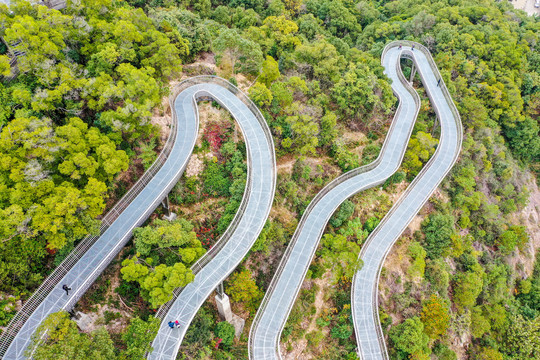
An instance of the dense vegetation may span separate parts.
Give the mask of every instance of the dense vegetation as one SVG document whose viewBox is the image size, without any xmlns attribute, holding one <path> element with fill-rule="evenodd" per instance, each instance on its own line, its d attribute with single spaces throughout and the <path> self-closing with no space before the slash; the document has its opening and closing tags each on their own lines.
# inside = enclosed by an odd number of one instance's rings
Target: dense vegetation
<svg viewBox="0 0 540 360">
<path fill-rule="evenodd" d="M 419 40 L 431 50 L 461 114 L 465 133 L 462 156 L 438 193 L 423 211 L 421 229 L 400 239 L 402 270 L 389 266 L 383 275 L 381 319 L 393 358 L 486 359 L 540 359 L 540 259 L 531 273 L 534 250 L 520 214 L 535 186 L 528 169 L 538 172 L 540 93 L 539 21 L 503 2 L 460 0 L 400 1 L 348 0 L 202 0 L 129 0 L 125 3 L 100 0 L 73 1 L 61 13 L 21 1 L 0 9 L 3 38 L 27 54 L 18 60 L 19 76 L 0 85 L 0 292 L 26 297 L 85 234 L 95 232 L 99 224 L 95 219 L 107 208 L 106 195 L 116 200 L 152 160 L 158 132 L 149 120 L 168 90 L 168 81 L 179 77 L 184 61 L 186 74 L 216 73 L 245 89 L 262 111 L 273 133 L 280 168 L 274 209 L 250 255 L 226 285 L 236 311 L 251 321 L 280 257 L 309 201 L 332 177 L 376 159 L 396 103 L 379 61 L 384 44 L 395 39 Z M 182 219 L 170 224 L 155 218 L 149 227 L 138 229 L 133 242 L 111 267 L 111 278 L 124 277 L 114 294 L 110 280 L 99 280 L 82 302 L 85 310 L 102 301 L 115 308 L 118 295 L 126 315 L 147 318 L 151 310 L 169 299 L 171 289 L 191 281 L 189 266 L 211 246 L 233 218 L 245 188 L 245 150 L 241 142 L 228 140 L 237 132 L 222 112 L 203 127 L 202 139 L 195 152 L 204 170 L 182 178 L 171 199 Z M 401 169 L 379 189 L 369 190 L 344 203 L 331 220 L 283 335 L 288 351 L 301 342 L 304 355 L 320 359 L 355 358 L 355 345 L 350 314 L 350 278 L 362 264 L 356 259 L 363 242 L 391 206 L 395 196 L 412 180 L 436 149 L 438 133 L 433 127 L 435 117 L 417 76 L 415 84 L 422 98 L 422 108 Z M 230 328 L 218 322 L 210 302 L 198 314 L 182 348 L 184 358 L 245 358 L 245 337 L 233 342 Z M 95 351 L 93 342 L 102 344 L 103 357 L 131 348 L 126 338 L 113 337 L 115 349 L 102 331 L 82 340 L 66 317 L 53 318 L 70 334 L 69 341 L 87 344 L 84 351 Z M 8 322 L 13 310 L 13 298 L 0 299 L 0 325 Z M 60 350 L 52 337 L 43 349 L 43 357 Z M 8 57 L 0 55 L 0 72 L 9 75 Z M 216 64 L 198 60 L 210 51 Z M 408 76 L 410 63 L 404 60 L 401 67 Z M 222 111 L 208 105 L 205 111 Z"/>
</svg>

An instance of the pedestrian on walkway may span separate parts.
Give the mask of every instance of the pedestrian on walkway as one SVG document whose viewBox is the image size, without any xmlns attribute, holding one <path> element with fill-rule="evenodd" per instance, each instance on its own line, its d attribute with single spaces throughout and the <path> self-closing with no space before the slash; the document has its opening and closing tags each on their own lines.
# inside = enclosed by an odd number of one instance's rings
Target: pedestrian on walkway
<svg viewBox="0 0 540 360">
<path fill-rule="evenodd" d="M 437 83 L 438 88 L 440 85 L 441 79 L 439 79 Z"/>
<path fill-rule="evenodd" d="M 66 295 L 70 296 L 69 295 L 69 291 L 73 289 L 69 288 L 65 283 L 62 287 L 62 289 L 66 291 Z"/>
<path fill-rule="evenodd" d="M 170 321 L 169 320 L 168 325 L 172 330 L 174 328 L 175 324 L 174 322 Z"/>
<path fill-rule="evenodd" d="M 180 324 L 178 320 L 175 321 L 175 326 L 178 328 Z"/>
<path fill-rule="evenodd" d="M 402 49 L 402 45 L 399 45 L 398 49 L 401 50 Z"/>
<path fill-rule="evenodd" d="M 415 45 L 413 43 L 412 47 L 412 51 L 414 51 Z"/>
</svg>

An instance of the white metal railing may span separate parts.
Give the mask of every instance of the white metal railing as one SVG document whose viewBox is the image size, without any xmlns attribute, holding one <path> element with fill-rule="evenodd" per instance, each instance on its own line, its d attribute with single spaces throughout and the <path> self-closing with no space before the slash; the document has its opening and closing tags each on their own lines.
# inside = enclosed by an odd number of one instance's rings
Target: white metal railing
<svg viewBox="0 0 540 360">
<path fill-rule="evenodd" d="M 23 305 L 21 309 L 14 317 L 7 326 L 5 331 L 0 338 L 0 358 L 4 355 L 15 336 L 34 311 L 35 311 L 42 301 L 59 282 L 81 258 L 86 252 L 96 241 L 110 226 L 150 181 L 163 165 L 168 158 L 176 140 L 176 132 L 177 124 L 174 106 L 175 93 L 169 97 L 169 101 L 172 113 L 170 125 L 170 133 L 158 157 L 150 167 L 143 175 L 129 190 L 108 212 L 101 220 L 101 224 L 99 230 L 99 234 L 95 236 L 89 235 L 82 239 L 76 247 L 48 277 L 44 281 L 32 295 Z M 184 89 L 190 85 L 189 79 L 180 83 L 175 89 Z M 88 284 L 84 292 L 92 284 Z"/>
<path fill-rule="evenodd" d="M 312 200 L 304 212 L 292 238 L 277 268 L 275 273 L 256 314 L 250 330 L 248 349 L 249 357 L 252 358 L 252 353 L 255 337 L 253 332 L 258 326 L 264 312 L 287 263 L 290 259 L 291 254 L 294 247 L 309 215 L 321 200 L 332 190 L 339 185 L 352 178 L 376 168 L 381 163 L 388 141 L 396 126 L 396 122 L 393 120 L 386 138 L 376 160 L 369 164 L 352 170 L 338 177 L 329 183 L 320 191 L 316 195 Z M 418 94 L 410 87 L 405 87 L 413 96 L 416 106 L 416 116 L 418 113 L 421 101 Z M 401 110 L 402 102 L 397 93 L 395 93 L 399 100 L 394 119 L 397 119 Z M 404 79 L 399 62 L 396 65 L 398 74 Z M 295 303 L 291 302 L 287 311 L 287 319 Z M 325 226 L 322 226 L 317 236 L 320 238 L 324 232 Z M 279 337 L 274 347 L 279 354 Z M 401 158 L 406 149 L 406 145 L 401 151 Z M 311 258 L 313 258 L 316 248 L 311 251 Z M 306 276 L 308 269 L 304 269 L 303 278 Z M 295 299 L 297 297 L 300 289 L 296 289 Z M 329 220 L 330 216 L 324 222 L 325 225 Z M 409 137 L 412 130 L 412 126 L 409 132 Z M 350 194 L 352 197 L 356 192 Z M 383 180 L 378 183 L 385 181 Z"/>
<path fill-rule="evenodd" d="M 248 195 L 250 191 L 252 183 L 250 161 L 251 155 L 249 147 L 246 147 L 248 159 L 247 158 L 248 170 L 246 184 L 243 197 L 236 213 L 233 219 L 223 234 L 209 251 L 194 264 L 191 267 L 193 274 L 196 274 L 216 256 L 233 235 L 239 224 L 243 216 L 248 203 Z M 225 88 L 237 96 L 250 109 L 257 119 L 261 126 L 269 144 L 274 150 L 274 145 L 272 136 L 265 119 L 259 109 L 251 100 L 247 95 L 229 82 L 219 77 L 202 75 L 189 79 L 198 82 L 212 82 Z M 162 320 L 168 312 L 184 288 L 182 287 L 174 290 L 172 299 L 160 307 L 155 316 Z M 275 164 L 275 151 L 271 151 L 272 164 Z M 209 94 L 215 101 L 220 102 L 218 98 Z M 275 180 L 273 183 L 272 194 L 275 190 Z M 273 169 L 275 179 L 275 166 Z"/>
<path fill-rule="evenodd" d="M 386 45 L 383 51 L 383 57 L 390 48 L 397 47 L 401 45 L 412 46 L 421 51 L 426 57 L 432 70 L 441 81 L 439 85 L 451 111 L 457 127 L 458 142 L 455 153 L 453 155 L 452 164 L 454 164 L 460 153 L 463 134 L 461 119 L 457 109 L 435 62 L 429 50 L 425 46 L 412 41 L 401 40 L 394 41 Z M 438 146 L 434 154 L 411 183 L 386 215 L 378 226 L 370 235 L 364 244 L 360 253 L 360 258 L 364 255 L 368 245 L 379 231 L 383 228 L 391 216 L 412 190 L 416 184 L 432 166 L 440 152 L 440 147 Z M 379 264 L 377 280 L 373 286 L 373 297 L 372 301 L 375 305 L 373 309 L 373 316 L 375 320 L 378 340 L 384 359 L 389 360 L 389 357 L 379 317 L 378 290 L 380 275 L 386 257 L 391 249 L 393 244 L 398 239 L 394 239 L 394 241 L 385 251 L 383 261 Z M 408 50 L 403 55 L 413 61 L 418 68 L 413 53 Z M 440 120 L 440 113 L 435 102 L 431 101 L 433 107 Z M 412 88 L 403 76 L 400 71 L 402 81 L 406 87 Z M 445 177 L 452 167 L 450 166 L 441 177 L 441 179 Z M 426 83 L 420 71 L 418 71 L 423 83 Z M 429 198 L 429 196 L 422 201 L 422 207 Z M 354 293 L 354 287 L 355 281 L 352 282 L 352 293 Z M 427 92 L 428 95 L 431 99 L 431 94 Z"/>
<path fill-rule="evenodd" d="M 81 258 L 87 251 L 129 205 L 156 174 L 166 161 L 175 143 L 177 123 L 174 102 L 179 93 L 191 86 L 206 83 L 215 83 L 228 89 L 244 102 L 257 117 L 273 150 L 273 143 L 270 131 L 262 115 L 258 109 L 244 93 L 225 80 L 216 76 L 198 76 L 181 81 L 173 90 L 169 98 L 169 103 L 171 108 L 172 120 L 170 124 L 170 132 L 166 142 L 160 154 L 153 164 L 133 186 L 108 212 L 101 220 L 99 235 L 85 237 L 68 256 L 45 280 L 24 304 L 21 309 L 10 322 L 0 338 L 0 358 L 4 355 L 18 332 L 47 295 Z M 209 262 L 228 240 L 236 227 L 247 203 L 245 197 L 250 188 L 249 167 L 249 148 L 248 151 L 248 179 L 245 192 L 239 209 L 234 219 L 216 245 L 202 258 L 193 265 L 194 273 L 198 272 L 205 264 Z M 112 252 L 103 263 L 103 269 L 96 269 L 94 273 L 100 274 L 116 254 Z M 90 287 L 93 281 L 86 284 L 77 291 L 82 295 Z M 65 307 L 73 307 L 78 299 L 73 298 Z M 274 165 L 275 163 L 275 154 L 272 150 L 271 154 Z M 192 105 L 197 109 L 195 97 Z M 275 191 L 275 181 L 273 185 Z"/>
</svg>

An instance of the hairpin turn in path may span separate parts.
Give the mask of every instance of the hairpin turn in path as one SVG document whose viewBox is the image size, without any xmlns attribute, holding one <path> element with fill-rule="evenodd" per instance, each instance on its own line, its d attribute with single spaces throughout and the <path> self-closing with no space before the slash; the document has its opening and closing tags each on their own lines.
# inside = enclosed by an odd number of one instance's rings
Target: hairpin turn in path
<svg viewBox="0 0 540 360">
<path fill-rule="evenodd" d="M 118 203 L 104 216 L 99 236 L 87 236 L 42 284 L 16 315 L 0 338 L 0 357 L 4 359 L 24 359 L 24 354 L 37 327 L 49 314 L 62 310 L 70 310 L 106 267 L 125 245 L 131 236 L 133 229 L 142 224 L 167 195 L 183 173 L 193 150 L 198 130 L 197 99 L 213 99 L 229 110 L 241 127 L 246 142 L 248 170 L 246 189 L 239 209 L 234 219 L 217 244 L 191 267 L 196 275 L 194 282 L 182 289 L 177 289 L 174 296 L 190 296 L 189 310 L 183 309 L 182 316 L 173 316 L 181 321 L 185 329 L 198 309 L 196 302 L 202 302 L 215 287 L 237 266 L 256 240 L 269 214 L 274 196 L 276 180 L 275 152 L 270 130 L 256 106 L 240 91 L 230 83 L 220 78 L 211 76 L 201 76 L 188 79 L 177 86 L 171 98 L 173 117 L 171 132 L 162 152 L 154 164 Z M 164 340 L 165 347 L 159 346 L 154 353 L 158 357 L 176 358 L 176 349 L 168 347 L 169 339 L 157 338 L 157 342 Z M 68 284 L 72 289 L 67 297 L 62 284 Z M 172 306 L 170 311 L 176 311 L 176 307 Z"/>
<path fill-rule="evenodd" d="M 437 151 L 364 244 L 360 256 L 364 262 L 363 268 L 354 276 L 352 292 L 352 310 L 359 355 L 363 359 L 388 359 L 378 316 L 377 289 L 381 266 L 390 248 L 453 166 L 461 149 L 462 130 L 460 118 L 446 87 L 428 50 L 420 44 L 407 41 L 395 41 L 386 46 L 381 57 L 386 74 L 392 81 L 392 88 L 399 101 L 399 105 L 379 156 L 373 163 L 346 173 L 328 184 L 313 200 L 305 211 L 257 313 L 250 332 L 249 347 L 250 358 L 255 360 L 280 359 L 279 342 L 281 334 L 328 221 L 333 213 L 342 202 L 356 193 L 382 183 L 399 168 L 420 106 L 419 96 L 403 76 L 400 66 L 400 58 L 405 57 L 411 59 L 418 70 L 426 91 L 437 114 L 441 128 L 441 135 Z"/>
<path fill-rule="evenodd" d="M 275 154 L 270 132 L 260 112 L 246 96 L 225 80 L 215 77 L 196 77 L 182 82 L 174 93 L 172 132 L 159 158 L 149 170 L 104 218 L 99 236 L 85 238 L 60 266 L 51 274 L 17 314 L 0 339 L 0 355 L 5 359 L 21 359 L 38 324 L 52 312 L 71 309 L 129 239 L 134 228 L 141 225 L 166 196 L 183 173 L 193 149 L 198 129 L 198 116 L 196 103 L 198 99 L 213 99 L 229 110 L 242 128 L 248 151 L 248 178 L 243 200 L 233 221 L 216 246 L 194 265 L 195 281 L 175 291 L 175 298 L 159 311 L 158 316 L 178 319 L 182 325 L 179 331 L 169 332 L 164 321 L 153 343 L 154 350 L 148 357 L 152 359 L 174 359 L 189 324 L 199 308 L 214 288 L 233 271 L 250 249 L 264 225 L 272 204 L 276 182 Z M 355 193 L 382 183 L 399 168 L 420 106 L 418 95 L 403 76 L 399 63 L 401 57 L 411 58 L 417 68 L 440 122 L 441 136 L 436 152 L 392 209 L 366 241 L 360 255 L 365 264 L 353 279 L 352 302 L 353 318 L 361 359 L 382 359 L 388 357 L 378 317 L 377 289 L 381 266 L 392 245 L 430 196 L 454 164 L 461 148 L 462 132 L 459 115 L 434 62 L 428 50 L 420 44 L 398 40 L 387 45 L 383 52 L 382 61 L 386 73 L 393 82 L 392 88 L 399 100 L 399 106 L 379 156 L 373 163 L 342 175 L 327 185 L 308 206 L 289 245 L 252 325 L 249 344 L 250 359 L 279 359 L 279 338 L 329 218 L 341 203 Z M 65 296 L 62 284 L 69 284 L 73 289 L 71 295 Z M 31 315 L 34 321 L 27 321 Z"/>
</svg>

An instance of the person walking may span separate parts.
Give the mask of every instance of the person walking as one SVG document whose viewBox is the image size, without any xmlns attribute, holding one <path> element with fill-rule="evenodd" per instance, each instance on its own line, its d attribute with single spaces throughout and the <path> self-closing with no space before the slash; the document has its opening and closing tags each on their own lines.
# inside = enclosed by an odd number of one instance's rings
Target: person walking
<svg viewBox="0 0 540 360">
<path fill-rule="evenodd" d="M 401 50 L 402 49 L 402 45 L 399 45 L 398 49 Z"/>
<path fill-rule="evenodd" d="M 69 296 L 69 291 L 73 289 L 69 288 L 65 283 L 62 287 L 62 289 L 66 291 L 66 295 Z"/>
<path fill-rule="evenodd" d="M 178 328 L 180 324 L 178 320 L 175 321 L 175 326 Z"/>
<path fill-rule="evenodd" d="M 413 43 L 412 47 L 412 51 L 414 51 L 415 45 Z"/>
<path fill-rule="evenodd" d="M 174 328 L 175 324 L 174 322 L 170 321 L 169 320 L 168 325 L 172 330 Z"/>
<path fill-rule="evenodd" d="M 439 79 L 437 83 L 438 88 L 440 85 L 441 79 Z"/>
</svg>

